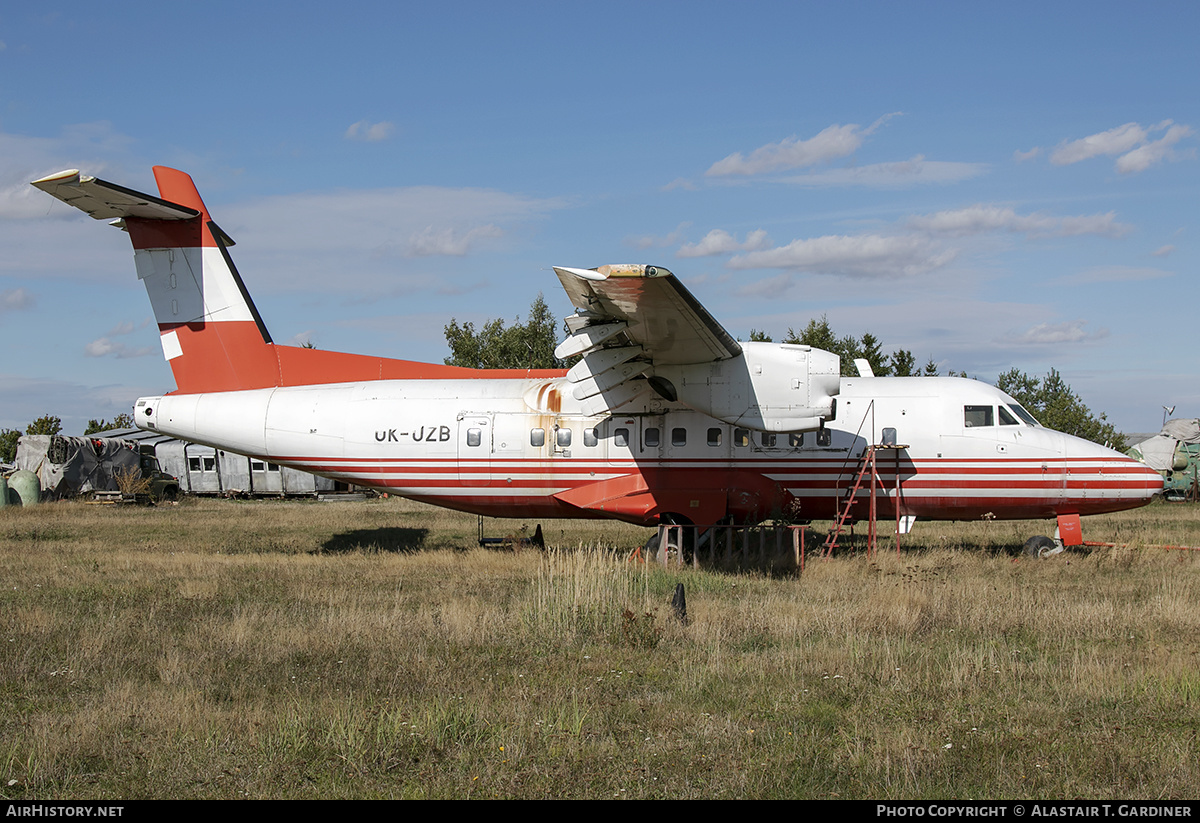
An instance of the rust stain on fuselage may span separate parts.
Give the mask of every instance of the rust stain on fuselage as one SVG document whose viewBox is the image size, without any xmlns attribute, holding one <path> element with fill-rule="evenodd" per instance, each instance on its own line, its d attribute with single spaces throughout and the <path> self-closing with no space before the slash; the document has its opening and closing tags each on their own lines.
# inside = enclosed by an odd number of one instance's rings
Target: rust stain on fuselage
<svg viewBox="0 0 1200 823">
<path fill-rule="evenodd" d="M 546 383 L 539 387 L 537 391 L 537 410 L 556 414 L 561 413 L 562 400 L 561 393 L 555 383 Z"/>
</svg>

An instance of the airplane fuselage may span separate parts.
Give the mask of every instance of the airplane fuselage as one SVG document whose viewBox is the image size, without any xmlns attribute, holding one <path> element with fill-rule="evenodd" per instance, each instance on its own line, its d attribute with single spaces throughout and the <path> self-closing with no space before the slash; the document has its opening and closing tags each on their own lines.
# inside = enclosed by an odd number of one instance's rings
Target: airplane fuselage
<svg viewBox="0 0 1200 823">
<path fill-rule="evenodd" d="M 612 517 L 649 526 L 667 514 L 707 525 L 728 516 L 741 523 L 781 516 L 797 519 L 830 519 L 856 477 L 864 449 L 887 439 L 901 447 L 877 452 L 879 516 L 912 515 L 923 519 L 1036 518 L 1108 512 L 1139 506 L 1162 488 L 1159 475 L 1119 452 L 1018 419 L 1014 400 L 988 384 L 965 378 L 842 378 L 836 417 L 821 431 L 769 434 L 732 425 L 658 397 L 609 414 L 586 416 L 566 390 L 565 379 L 386 380 L 143 398 L 137 405 L 137 424 L 155 431 L 445 507 L 492 516 L 519 517 Z"/>
</svg>

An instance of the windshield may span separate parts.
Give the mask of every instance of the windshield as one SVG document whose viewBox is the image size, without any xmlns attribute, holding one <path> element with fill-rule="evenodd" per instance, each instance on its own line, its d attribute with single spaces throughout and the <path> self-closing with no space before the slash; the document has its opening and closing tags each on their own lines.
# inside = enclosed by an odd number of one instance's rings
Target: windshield
<svg viewBox="0 0 1200 823">
<path fill-rule="evenodd" d="M 1012 403 L 1007 405 L 1022 421 L 1031 426 L 1038 426 L 1040 425 L 1034 417 L 1020 405 L 1016 403 Z"/>
</svg>

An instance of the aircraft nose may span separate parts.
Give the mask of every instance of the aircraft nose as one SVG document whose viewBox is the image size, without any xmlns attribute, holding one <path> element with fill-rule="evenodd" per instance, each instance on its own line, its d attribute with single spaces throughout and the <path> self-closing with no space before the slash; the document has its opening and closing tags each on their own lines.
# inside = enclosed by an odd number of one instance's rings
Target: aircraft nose
<svg viewBox="0 0 1200 823">
<path fill-rule="evenodd" d="M 1124 508 L 1137 507 L 1146 503 L 1163 489 L 1163 478 L 1157 471 L 1135 459 L 1112 449 L 1080 438 L 1063 434 L 1063 444 L 1068 474 L 1068 486 L 1080 490 L 1089 500 L 1106 498 L 1126 502 Z"/>
</svg>

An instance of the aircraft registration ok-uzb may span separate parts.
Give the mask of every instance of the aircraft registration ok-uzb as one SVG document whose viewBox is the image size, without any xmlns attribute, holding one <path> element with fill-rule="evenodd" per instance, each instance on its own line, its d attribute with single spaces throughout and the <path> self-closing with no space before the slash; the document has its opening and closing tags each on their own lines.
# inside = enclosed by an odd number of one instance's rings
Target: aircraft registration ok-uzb
<svg viewBox="0 0 1200 823">
<path fill-rule="evenodd" d="M 1159 474 L 1114 450 L 1043 427 L 1011 397 L 982 381 L 940 377 L 841 377 L 837 356 L 810 346 L 737 341 L 664 268 L 636 265 L 554 269 L 576 308 L 556 356 L 583 355 L 571 370 L 476 370 L 274 344 L 228 253 L 233 241 L 212 221 L 190 177 L 174 169 L 154 167 L 160 196 L 150 196 L 69 169 L 32 184 L 97 219 L 110 219 L 130 234 L 138 277 L 145 283 L 178 390 L 136 401 L 138 427 L 446 507 L 497 517 L 611 517 L 635 523 L 753 523 L 782 514 L 792 519 L 832 519 L 857 475 L 864 451 L 885 440 L 905 446 L 879 461 L 879 516 L 940 519 L 1069 518 L 1142 506 L 1163 487 Z"/>
</svg>

